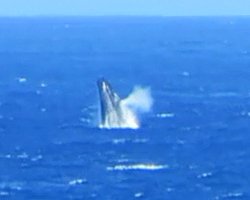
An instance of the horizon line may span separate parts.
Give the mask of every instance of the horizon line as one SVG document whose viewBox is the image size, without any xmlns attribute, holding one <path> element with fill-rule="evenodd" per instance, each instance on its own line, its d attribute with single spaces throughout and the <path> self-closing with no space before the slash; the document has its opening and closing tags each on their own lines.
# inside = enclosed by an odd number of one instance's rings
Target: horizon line
<svg viewBox="0 0 250 200">
<path fill-rule="evenodd" d="M 41 14 L 37 14 L 33 15 L 0 15 L 0 18 L 34 18 L 43 18 L 41 17 L 48 18 L 55 18 L 76 17 L 96 18 L 99 18 L 104 17 L 102 18 L 109 17 L 145 17 L 152 18 L 156 17 L 160 18 L 175 17 L 250 17 L 250 14 L 246 15 L 247 14 L 236 14 L 228 15 L 224 14 L 212 15 L 174 15 L 142 15 L 138 14 L 132 15 L 119 15 L 121 14 L 115 15 L 114 14 L 108 15 L 63 15 L 57 14 L 53 15 Z"/>
</svg>

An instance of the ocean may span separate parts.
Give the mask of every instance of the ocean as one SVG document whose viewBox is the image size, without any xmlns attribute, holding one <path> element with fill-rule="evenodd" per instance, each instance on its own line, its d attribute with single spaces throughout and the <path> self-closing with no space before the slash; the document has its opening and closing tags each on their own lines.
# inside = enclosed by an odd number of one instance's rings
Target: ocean
<svg viewBox="0 0 250 200">
<path fill-rule="evenodd" d="M 146 200 L 221 200 L 250 199 L 250 124 L 250 17 L 127 17 L 46 17 L 0 18 L 0 200 L 83 200 L 87 199 L 116 200 L 141 199 Z M 99 101 L 96 81 L 102 77 L 106 78 L 115 90 L 122 98 L 126 98 L 135 86 L 150 87 L 154 104 L 150 112 L 140 115 L 140 129 L 99 129 Z"/>
</svg>

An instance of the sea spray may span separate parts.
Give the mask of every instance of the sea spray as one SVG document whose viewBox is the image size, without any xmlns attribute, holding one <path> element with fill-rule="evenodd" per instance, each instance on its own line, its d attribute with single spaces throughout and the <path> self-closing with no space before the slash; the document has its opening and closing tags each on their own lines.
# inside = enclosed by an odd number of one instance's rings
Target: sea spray
<svg viewBox="0 0 250 200">
<path fill-rule="evenodd" d="M 148 112 L 151 110 L 153 103 L 153 99 L 151 95 L 151 91 L 150 88 L 145 88 L 137 86 L 136 86 L 128 97 L 122 100 L 121 99 L 120 105 L 123 115 L 123 122 L 120 126 L 120 128 L 131 128 L 136 129 L 140 127 L 140 125 L 139 114 Z"/>
<path fill-rule="evenodd" d="M 99 128 L 106 128 L 110 129 L 117 128 L 127 128 L 136 129 L 140 127 L 140 123 L 139 116 L 142 114 L 150 111 L 152 107 L 153 103 L 153 99 L 151 95 L 151 91 L 149 87 L 145 87 L 136 86 L 132 91 L 126 98 L 122 99 L 113 91 L 110 84 L 105 80 L 100 80 L 98 83 L 99 91 L 100 95 L 101 105 L 100 109 L 103 109 L 103 116 L 102 120 L 99 124 Z"/>
<path fill-rule="evenodd" d="M 139 86 L 135 86 L 133 90 L 129 96 L 121 101 L 121 104 L 131 109 L 138 114 L 139 113 L 145 113 L 150 111 L 152 107 L 153 103 L 153 99 L 151 95 L 151 91 L 149 87 L 144 88 Z"/>
</svg>

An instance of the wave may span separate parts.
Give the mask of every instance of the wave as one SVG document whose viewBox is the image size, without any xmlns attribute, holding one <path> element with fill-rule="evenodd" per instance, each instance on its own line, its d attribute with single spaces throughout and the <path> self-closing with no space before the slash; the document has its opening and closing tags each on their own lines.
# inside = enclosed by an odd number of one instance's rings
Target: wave
<svg viewBox="0 0 250 200">
<path fill-rule="evenodd" d="M 139 164 L 123 165 L 116 165 L 111 167 L 107 167 L 107 170 L 110 171 L 116 171 L 133 170 L 147 170 L 151 171 L 160 170 L 168 168 L 168 165 L 160 165 L 154 164 L 148 163 L 150 164 L 139 163 Z"/>
</svg>

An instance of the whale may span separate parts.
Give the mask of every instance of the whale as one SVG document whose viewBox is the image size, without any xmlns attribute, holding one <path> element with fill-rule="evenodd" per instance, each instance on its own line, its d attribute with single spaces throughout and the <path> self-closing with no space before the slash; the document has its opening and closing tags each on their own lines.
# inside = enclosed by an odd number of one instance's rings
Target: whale
<svg viewBox="0 0 250 200">
<path fill-rule="evenodd" d="M 111 85 L 106 79 L 102 78 L 101 78 L 97 80 L 97 84 L 99 93 L 100 107 L 100 118 L 99 127 L 102 128 L 137 128 L 139 127 L 139 123 L 135 112 L 125 104 L 125 101 L 115 92 L 114 91 Z"/>
</svg>

